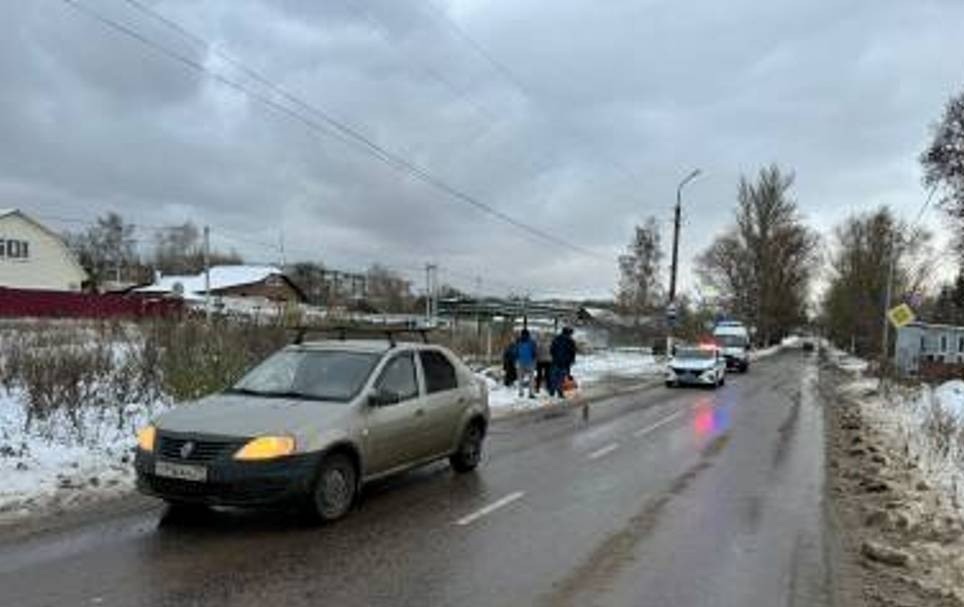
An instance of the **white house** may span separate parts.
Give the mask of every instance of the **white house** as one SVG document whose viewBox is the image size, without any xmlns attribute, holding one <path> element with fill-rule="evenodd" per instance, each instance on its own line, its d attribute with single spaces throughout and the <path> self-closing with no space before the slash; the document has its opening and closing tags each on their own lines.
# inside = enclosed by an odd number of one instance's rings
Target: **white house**
<svg viewBox="0 0 964 607">
<path fill-rule="evenodd" d="M 0 287 L 23 289 L 35 289 L 65 291 L 80 291 L 88 276 L 60 235 L 16 209 L 0 209 Z"/>
<path fill-rule="evenodd" d="M 898 370 L 904 375 L 916 375 L 921 361 L 955 364 L 964 363 L 964 326 L 959 326 L 913 322 L 897 330 L 895 353 L 895 363 Z"/>
</svg>

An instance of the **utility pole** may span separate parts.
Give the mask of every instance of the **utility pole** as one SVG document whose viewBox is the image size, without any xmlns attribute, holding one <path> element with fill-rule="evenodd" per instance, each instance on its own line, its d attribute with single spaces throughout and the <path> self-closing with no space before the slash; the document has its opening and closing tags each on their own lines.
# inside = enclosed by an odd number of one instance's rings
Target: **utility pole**
<svg viewBox="0 0 964 607">
<path fill-rule="evenodd" d="M 682 189 L 691 181 L 701 174 L 701 169 L 695 169 L 684 178 L 678 185 L 676 193 L 676 204 L 674 212 L 674 229 L 671 265 L 669 295 L 669 308 L 666 315 L 669 316 L 671 312 L 675 314 L 678 264 L 678 257 L 679 239 L 681 224 L 681 219 Z M 667 357 L 672 353 L 672 327 L 670 327 L 667 334 Z"/>
<path fill-rule="evenodd" d="M 210 273 L 210 227 L 206 224 L 203 229 L 203 258 L 205 281 L 205 312 L 206 318 L 209 322 L 211 315 Z"/>
<path fill-rule="evenodd" d="M 896 226 L 890 237 L 889 252 L 889 259 L 885 292 L 882 332 L 882 337 L 880 367 L 880 376 L 882 381 L 886 376 L 889 355 L 889 320 L 887 314 L 891 307 L 894 275 L 895 269 L 897 238 L 898 236 Z"/>
<path fill-rule="evenodd" d="M 892 306 L 892 295 L 897 253 L 898 241 L 901 237 L 896 220 L 892 230 L 889 249 L 889 257 L 883 314 L 882 336 L 880 370 L 880 377 L 882 385 L 886 391 L 885 379 L 889 363 L 889 319 L 887 314 Z M 935 194 L 938 187 L 934 184 L 919 211 L 911 227 L 916 227 L 920 222 Z"/>
<path fill-rule="evenodd" d="M 435 274 L 437 267 L 435 264 L 429 263 L 425 265 L 426 275 L 426 284 L 425 288 L 426 308 L 426 322 L 428 326 L 434 326 L 434 320 L 437 313 L 437 304 L 435 301 Z"/>
</svg>

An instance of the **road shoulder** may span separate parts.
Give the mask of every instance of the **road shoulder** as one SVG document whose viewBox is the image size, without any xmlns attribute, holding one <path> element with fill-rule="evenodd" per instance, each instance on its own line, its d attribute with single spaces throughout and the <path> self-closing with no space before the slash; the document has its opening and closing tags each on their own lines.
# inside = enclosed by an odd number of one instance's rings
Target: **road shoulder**
<svg viewBox="0 0 964 607">
<path fill-rule="evenodd" d="M 841 389 L 849 377 L 829 368 L 825 373 L 826 423 L 828 522 L 833 539 L 830 557 L 834 578 L 835 604 L 849 606 L 938 607 L 963 605 L 960 574 L 952 575 L 946 559 L 950 555 L 961 555 L 961 524 L 941 503 L 941 496 L 929 487 L 918 468 L 888 429 L 868 419 L 859 399 Z"/>
</svg>

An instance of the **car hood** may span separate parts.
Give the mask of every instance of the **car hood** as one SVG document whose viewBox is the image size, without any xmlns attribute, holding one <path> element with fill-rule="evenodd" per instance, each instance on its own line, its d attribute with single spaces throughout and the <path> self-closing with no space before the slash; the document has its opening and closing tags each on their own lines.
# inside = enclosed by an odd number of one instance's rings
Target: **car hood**
<svg viewBox="0 0 964 607">
<path fill-rule="evenodd" d="M 675 359 L 670 362 L 669 366 L 673 369 L 681 369 L 693 371 L 703 371 L 711 369 L 715 366 L 715 362 L 711 360 L 682 359 L 678 360 Z"/>
<path fill-rule="evenodd" d="M 351 404 L 296 399 L 274 398 L 234 394 L 216 394 L 197 401 L 183 404 L 159 416 L 155 423 L 160 431 L 164 431 L 246 437 L 270 434 L 288 434 L 297 436 L 305 432 L 338 425 L 350 414 Z"/>
</svg>

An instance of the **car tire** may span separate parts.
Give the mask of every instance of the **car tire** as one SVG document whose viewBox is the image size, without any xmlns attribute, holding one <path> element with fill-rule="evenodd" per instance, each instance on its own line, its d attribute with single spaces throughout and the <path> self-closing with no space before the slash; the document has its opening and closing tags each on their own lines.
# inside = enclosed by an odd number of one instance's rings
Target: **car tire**
<svg viewBox="0 0 964 607">
<path fill-rule="evenodd" d="M 676 384 L 675 383 L 670 381 L 666 381 L 664 385 L 668 388 L 672 388 L 676 387 Z"/>
<path fill-rule="evenodd" d="M 483 426 L 477 422 L 473 422 L 468 425 L 463 432 L 456 450 L 449 458 L 450 464 L 454 471 L 458 473 L 467 473 L 472 471 L 477 468 L 481 460 L 484 435 Z"/>
<path fill-rule="evenodd" d="M 719 386 L 725 386 L 726 378 L 725 380 L 725 375 L 721 375 L 720 379 L 719 380 Z"/>
<path fill-rule="evenodd" d="M 354 505 L 358 487 L 358 472 L 352 460 L 344 454 L 336 453 L 324 457 L 319 468 L 310 499 L 308 513 L 312 519 L 318 522 L 330 522 L 344 517 Z"/>
</svg>

